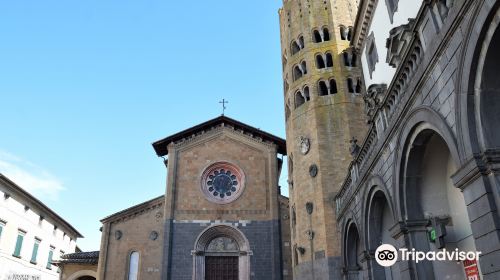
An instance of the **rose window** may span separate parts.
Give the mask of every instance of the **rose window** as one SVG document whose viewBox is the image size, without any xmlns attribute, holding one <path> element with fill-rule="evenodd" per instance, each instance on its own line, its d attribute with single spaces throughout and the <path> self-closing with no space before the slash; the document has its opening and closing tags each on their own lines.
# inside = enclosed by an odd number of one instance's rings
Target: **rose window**
<svg viewBox="0 0 500 280">
<path fill-rule="evenodd" d="M 233 201 L 238 198 L 242 191 L 244 182 L 243 172 L 239 168 L 232 164 L 225 162 L 219 162 L 208 167 L 204 172 L 202 178 L 202 190 L 208 200 L 218 203 L 228 203 Z"/>
</svg>

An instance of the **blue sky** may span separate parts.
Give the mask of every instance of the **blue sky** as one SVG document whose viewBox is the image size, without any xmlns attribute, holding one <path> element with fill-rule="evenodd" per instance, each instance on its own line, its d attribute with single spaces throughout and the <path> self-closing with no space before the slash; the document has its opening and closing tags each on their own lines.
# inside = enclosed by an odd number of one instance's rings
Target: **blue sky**
<svg viewBox="0 0 500 280">
<path fill-rule="evenodd" d="M 83 250 L 98 250 L 100 239 L 100 218 L 164 193 L 166 172 L 162 161 L 154 153 L 150 143 L 221 114 L 219 99 L 229 99 L 227 115 L 279 136 L 285 137 L 278 16 L 279 0 L 225 1 L 96 0 L 38 1 L 18 0 L 14 1 L 0 0 L 0 171 L 30 191 L 80 230 L 87 237 L 78 242 Z M 285 185 L 286 179 L 282 175 L 281 184 Z"/>
</svg>

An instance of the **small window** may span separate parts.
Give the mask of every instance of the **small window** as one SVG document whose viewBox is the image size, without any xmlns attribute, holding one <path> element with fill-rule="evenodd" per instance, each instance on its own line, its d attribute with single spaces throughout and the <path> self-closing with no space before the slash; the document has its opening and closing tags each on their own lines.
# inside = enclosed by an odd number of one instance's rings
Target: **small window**
<svg viewBox="0 0 500 280">
<path fill-rule="evenodd" d="M 15 248 L 13 254 L 14 257 L 20 258 L 21 256 L 21 252 L 24 239 L 26 232 L 19 230 L 18 232 L 18 236 L 17 236 Z"/>
<path fill-rule="evenodd" d="M 291 44 L 291 51 L 292 55 L 293 55 L 300 51 L 300 48 L 297 42 L 295 41 L 294 40 Z"/>
<path fill-rule="evenodd" d="M 316 63 L 317 69 L 322 69 L 326 67 L 325 64 L 325 62 L 322 55 L 321 54 L 317 54 L 316 57 Z"/>
<path fill-rule="evenodd" d="M 352 37 L 353 27 L 351 26 L 347 28 L 347 40 L 350 41 L 352 40 Z"/>
<path fill-rule="evenodd" d="M 348 36 L 347 32 L 348 32 L 346 27 L 344 26 L 343 26 L 338 27 L 340 28 L 340 34 L 341 40 L 347 40 L 347 34 Z"/>
<path fill-rule="evenodd" d="M 301 78 L 302 76 L 303 75 L 301 70 L 299 66 L 297 64 L 295 67 L 294 65 L 293 75 L 294 81 L 295 81 Z"/>
<path fill-rule="evenodd" d="M 333 67 L 333 58 L 331 53 L 327 53 L 326 56 L 326 67 Z"/>
<path fill-rule="evenodd" d="M 306 86 L 303 91 L 303 95 L 306 102 L 309 101 L 310 101 L 310 93 L 309 88 L 310 87 Z"/>
<path fill-rule="evenodd" d="M 295 108 L 297 108 L 304 104 L 306 100 L 305 99 L 300 91 L 297 91 L 295 94 Z"/>
<path fill-rule="evenodd" d="M 299 38 L 299 45 L 300 49 L 303 49 L 305 46 L 304 38 L 305 37 L 301 36 Z"/>
<path fill-rule="evenodd" d="M 307 65 L 305 61 L 302 61 L 301 63 L 302 71 L 303 75 L 306 75 L 307 73 Z"/>
<path fill-rule="evenodd" d="M 41 242 L 41 240 L 36 238 L 35 237 L 33 249 L 32 252 L 32 254 L 30 262 L 33 264 L 37 264 L 37 257 L 39 246 Z"/>
<path fill-rule="evenodd" d="M 329 84 L 330 85 L 329 92 L 331 94 L 336 94 L 338 92 L 337 87 L 336 81 L 334 79 L 330 79 Z"/>
<path fill-rule="evenodd" d="M 138 279 L 139 269 L 139 253 L 134 251 L 134 252 L 131 253 L 129 259 L 129 265 L 128 280 L 136 280 Z"/>
<path fill-rule="evenodd" d="M 355 89 L 355 93 L 361 93 L 362 85 L 361 79 L 358 78 L 356 84 Z"/>
<path fill-rule="evenodd" d="M 318 86 L 318 92 L 320 96 L 323 96 L 328 95 L 328 87 L 326 83 L 324 82 L 326 81 L 319 81 Z"/>
<path fill-rule="evenodd" d="M 47 260 L 46 268 L 50 270 L 52 269 L 52 264 L 53 256 L 55 248 L 54 246 L 51 246 L 50 249 Z"/>
<path fill-rule="evenodd" d="M 323 35 L 324 41 L 330 41 L 330 36 L 328 28 L 323 28 Z"/>
<path fill-rule="evenodd" d="M 323 41 L 323 40 L 319 31 L 318 30 L 314 30 L 313 33 L 313 40 L 315 43 L 319 43 Z"/>
<path fill-rule="evenodd" d="M 353 80 L 350 78 L 347 79 L 348 92 L 350 93 L 354 93 L 354 92 L 355 88 L 354 90 Z"/>
</svg>

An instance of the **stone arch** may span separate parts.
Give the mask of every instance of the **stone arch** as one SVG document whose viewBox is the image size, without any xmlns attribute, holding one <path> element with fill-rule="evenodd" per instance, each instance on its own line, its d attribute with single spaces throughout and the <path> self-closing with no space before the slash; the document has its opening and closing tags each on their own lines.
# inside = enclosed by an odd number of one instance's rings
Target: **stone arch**
<svg viewBox="0 0 500 280">
<path fill-rule="evenodd" d="M 396 240 L 392 238 L 390 231 L 397 221 L 395 220 L 393 203 L 385 184 L 380 176 L 372 176 L 365 185 L 366 189 L 363 201 L 363 215 L 364 237 L 364 246 L 369 255 L 367 268 L 371 279 L 400 279 L 399 275 L 400 271 L 398 263 L 391 267 L 385 268 L 377 264 L 373 254 L 379 245 L 384 244 L 390 244 L 398 248 Z M 390 274 L 390 278 L 386 277 Z"/>
<path fill-rule="evenodd" d="M 231 255 L 238 256 L 238 262 L 239 280 L 250 280 L 250 256 L 252 253 L 248 240 L 242 232 L 234 226 L 228 225 L 218 225 L 214 225 L 207 228 L 198 236 L 195 242 L 194 249 L 192 252 L 193 258 L 193 280 L 201 280 L 205 279 L 205 256 L 207 248 L 211 241 L 219 237 L 226 237 L 232 239 L 237 243 L 238 251 L 230 253 Z"/>
<path fill-rule="evenodd" d="M 346 224 L 343 236 L 343 250 L 345 274 L 347 275 L 347 279 L 358 279 L 359 276 L 362 269 L 360 262 L 360 256 L 362 255 L 363 249 L 359 227 L 358 227 L 356 222 L 352 219 L 349 219 Z"/>
<path fill-rule="evenodd" d="M 465 38 L 458 69 L 456 89 L 456 106 L 457 132 L 460 150 L 464 157 L 468 158 L 487 149 L 500 147 L 500 135 L 491 135 L 490 126 L 499 125 L 498 114 L 493 108 L 500 106 L 500 84 L 488 74 L 496 67 L 489 67 L 500 61 L 500 57 L 497 53 L 500 42 L 500 0 L 491 5 L 490 1 L 479 0 L 474 3 L 476 7 L 471 7 L 472 12 L 470 24 L 466 30 Z M 496 117 L 490 117 L 496 113 Z"/>
<path fill-rule="evenodd" d="M 422 123 L 426 123 L 430 127 L 443 138 L 447 145 L 455 164 L 459 167 L 461 160 L 459 154 L 455 136 L 443 117 L 431 108 L 424 106 L 416 108 L 408 114 L 408 116 L 404 122 L 405 126 L 401 129 L 397 139 L 395 151 L 396 151 L 394 169 L 393 168 L 394 191 L 395 213 L 395 218 L 400 221 L 404 221 L 404 215 L 401 209 L 405 205 L 401 203 L 401 187 L 403 183 L 400 179 L 400 175 L 402 167 L 401 164 L 403 157 L 403 151 L 405 147 L 405 143 L 418 125 Z"/>
<path fill-rule="evenodd" d="M 397 192 L 398 213 L 407 231 L 405 239 L 407 248 L 422 251 L 434 251 L 445 248 L 449 251 L 457 249 L 461 251 L 475 251 L 474 240 L 465 202 L 464 197 L 460 189 L 456 188 L 451 178 L 460 165 L 455 138 L 444 121 L 435 115 L 429 113 L 429 109 L 423 110 L 421 109 L 413 112 L 402 132 L 399 144 L 397 166 L 398 171 L 396 188 Z M 431 263 L 410 263 L 415 277 L 429 279 L 440 279 L 447 275 L 458 278 L 465 277 L 462 266 L 454 262 L 443 261 Z M 447 232 L 437 236 L 436 242 L 430 242 L 427 233 L 431 228 Z"/>
<path fill-rule="evenodd" d="M 80 278 L 81 277 L 92 277 L 95 279 L 97 279 L 97 272 L 92 270 L 80 270 L 82 271 L 78 271 L 70 275 L 67 279 L 68 280 L 76 280 Z"/>
</svg>

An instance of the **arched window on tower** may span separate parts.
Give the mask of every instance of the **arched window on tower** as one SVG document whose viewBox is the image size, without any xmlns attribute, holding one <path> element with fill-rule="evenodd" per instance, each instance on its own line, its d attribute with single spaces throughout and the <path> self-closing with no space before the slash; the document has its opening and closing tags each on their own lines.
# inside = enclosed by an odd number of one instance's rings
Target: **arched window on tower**
<svg viewBox="0 0 500 280">
<path fill-rule="evenodd" d="M 354 93 L 354 92 L 355 88 L 354 90 L 353 80 L 350 78 L 348 78 L 347 81 L 348 92 L 350 93 Z"/>
<path fill-rule="evenodd" d="M 361 79 L 359 78 L 357 78 L 357 80 L 355 88 L 354 87 L 355 93 L 361 93 L 362 85 Z"/>
<path fill-rule="evenodd" d="M 309 101 L 310 101 L 310 94 L 309 87 L 307 86 L 305 87 L 304 87 L 303 91 L 303 95 L 306 102 Z"/>
<path fill-rule="evenodd" d="M 336 81 L 334 79 L 330 79 L 329 84 L 330 88 L 329 86 L 329 93 L 332 94 L 336 94 L 338 92 L 337 87 Z"/>
<path fill-rule="evenodd" d="M 326 67 L 333 67 L 333 58 L 331 53 L 326 53 Z"/>
<path fill-rule="evenodd" d="M 319 81 L 318 84 L 318 92 L 319 96 L 323 96 L 328 95 L 328 87 L 325 81 Z"/>
<path fill-rule="evenodd" d="M 306 75 L 307 73 L 307 66 L 306 61 L 302 61 L 301 64 L 301 68 L 303 75 Z"/>
<path fill-rule="evenodd" d="M 291 44 L 291 51 L 292 55 L 293 55 L 299 52 L 301 49 L 297 42 L 294 40 Z"/>
<path fill-rule="evenodd" d="M 351 66 L 350 63 L 349 53 L 346 51 L 344 51 L 342 52 L 344 63 L 345 66 L 349 67 Z"/>
<path fill-rule="evenodd" d="M 305 46 L 304 37 L 302 36 L 300 36 L 298 40 L 299 41 L 299 45 L 300 49 L 303 49 Z"/>
<path fill-rule="evenodd" d="M 356 64 L 357 60 L 357 56 L 355 51 L 353 50 L 352 49 L 351 56 L 351 67 L 356 67 L 357 63 Z"/>
<path fill-rule="evenodd" d="M 313 40 L 315 43 L 319 43 L 323 41 L 323 40 L 319 31 L 317 30 L 313 30 Z"/>
<path fill-rule="evenodd" d="M 303 75 L 302 71 L 299 65 L 295 65 L 293 69 L 293 77 L 294 81 L 295 81 L 301 78 Z"/>
<path fill-rule="evenodd" d="M 348 31 L 346 27 L 342 25 L 338 28 L 340 28 L 340 34 L 341 40 L 347 40 Z"/>
<path fill-rule="evenodd" d="M 132 251 L 129 257 L 129 263 L 128 280 L 136 280 L 138 279 L 139 269 L 139 253 L 135 251 Z"/>
<path fill-rule="evenodd" d="M 328 28 L 324 27 L 326 28 L 323 28 L 323 41 L 330 41 L 330 36 Z"/>
<path fill-rule="evenodd" d="M 295 94 L 295 108 L 297 108 L 304 104 L 306 100 L 305 99 L 301 92 L 299 91 L 298 90 Z"/>
<path fill-rule="evenodd" d="M 325 64 L 325 62 L 322 55 L 321 54 L 317 54 L 316 57 L 316 63 L 317 69 L 322 69 L 326 67 Z"/>
</svg>

